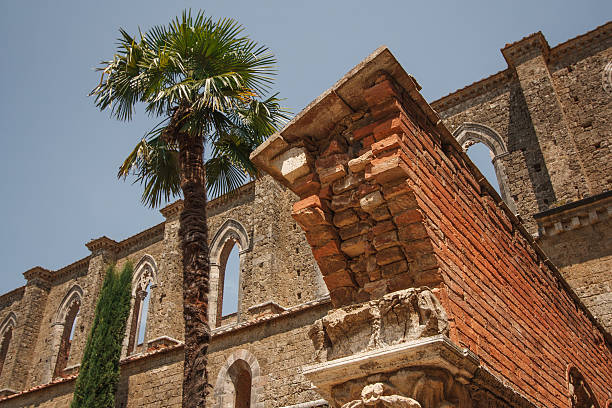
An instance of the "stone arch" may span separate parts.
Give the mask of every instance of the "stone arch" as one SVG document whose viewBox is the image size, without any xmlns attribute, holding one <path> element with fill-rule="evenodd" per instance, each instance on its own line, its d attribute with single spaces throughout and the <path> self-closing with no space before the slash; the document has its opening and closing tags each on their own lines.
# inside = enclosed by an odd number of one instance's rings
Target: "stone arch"
<svg viewBox="0 0 612 408">
<path fill-rule="evenodd" d="M 51 329 L 51 342 L 52 354 L 46 371 L 43 376 L 43 382 L 49 382 L 55 377 L 61 376 L 68 363 L 72 341 L 70 337 L 74 327 L 76 327 L 77 321 L 83 298 L 83 290 L 77 283 L 71 287 L 62 300 L 55 314 Z"/>
<path fill-rule="evenodd" d="M 492 156 L 492 163 L 494 167 L 502 199 L 511 210 L 515 213 L 517 212 L 516 205 L 510 194 L 509 182 L 507 174 L 502 158 L 508 154 L 507 146 L 501 136 L 493 129 L 485 125 L 477 123 L 466 122 L 456 129 L 453 135 L 465 152 L 472 144 L 482 143 L 490 149 Z"/>
<path fill-rule="evenodd" d="M 13 335 L 14 330 L 17 325 L 17 318 L 14 312 L 11 311 L 8 315 L 4 320 L 0 326 L 0 376 L 3 370 L 4 364 L 6 359 Z"/>
<path fill-rule="evenodd" d="M 125 355 L 132 354 L 137 351 L 139 331 L 144 323 L 146 331 L 146 321 L 149 313 L 143 316 L 145 302 L 151 302 L 153 290 L 158 284 L 158 268 L 155 260 L 150 254 L 145 254 L 135 266 L 134 273 L 132 280 L 132 296 L 130 312 L 128 319 L 129 324 L 126 326 L 127 335 L 124 339 L 124 345 Z M 143 341 L 144 348 L 146 349 L 147 338 L 145 333 L 145 337 Z"/>
<path fill-rule="evenodd" d="M 5 318 L 0 326 L 0 337 L 10 328 L 14 329 L 17 325 L 17 317 L 15 313 L 11 311 Z"/>
<path fill-rule="evenodd" d="M 217 377 L 214 390 L 215 408 L 263 408 L 263 402 L 259 399 L 263 392 L 263 387 L 264 379 L 261 374 L 260 366 L 255 356 L 246 350 L 241 349 L 232 353 L 226 360 L 222 366 Z M 250 398 L 248 404 L 243 401 L 236 405 L 236 397 L 237 393 L 236 388 L 245 385 L 239 383 L 244 379 L 239 378 L 239 372 L 247 369 L 250 376 Z"/>
<path fill-rule="evenodd" d="M 210 247 L 210 274 L 209 319 L 209 323 L 212 328 L 217 327 L 221 321 L 224 276 L 227 259 L 234 245 L 237 245 L 239 250 L 240 266 L 244 265 L 244 254 L 250 250 L 251 243 L 246 229 L 239 221 L 232 219 L 227 219 L 217 231 L 213 237 Z M 239 291 L 238 295 L 239 303 L 241 298 L 241 286 L 239 283 Z M 240 311 L 238 308 L 238 314 L 237 319 L 240 320 Z"/>
<path fill-rule="evenodd" d="M 571 406 L 573 408 L 599 408 L 600 406 L 592 390 L 584 377 L 576 367 L 572 365 L 569 365 L 567 371 L 567 383 Z"/>
<path fill-rule="evenodd" d="M 158 268 L 154 259 L 151 255 L 145 254 L 136 265 L 134 269 L 134 274 L 132 280 L 132 295 L 135 295 L 139 288 L 143 290 L 150 284 L 152 288 L 157 286 L 158 282 L 157 276 Z"/>
<path fill-rule="evenodd" d="M 78 284 L 74 284 L 64 297 L 59 307 L 56 312 L 54 319 L 53 324 L 62 324 L 65 322 L 66 316 L 71 306 L 76 303 L 81 304 L 83 297 L 83 290 Z"/>
</svg>

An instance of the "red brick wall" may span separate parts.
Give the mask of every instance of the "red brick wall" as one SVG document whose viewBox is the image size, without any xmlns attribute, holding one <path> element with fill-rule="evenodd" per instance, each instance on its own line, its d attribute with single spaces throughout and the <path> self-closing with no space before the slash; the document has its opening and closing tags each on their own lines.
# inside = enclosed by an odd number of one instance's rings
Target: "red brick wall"
<svg viewBox="0 0 612 408">
<path fill-rule="evenodd" d="M 428 234 L 434 245 L 446 294 L 443 300 L 452 324 L 451 335 L 453 340 L 476 353 L 490 370 L 512 382 L 518 390 L 545 406 L 570 406 L 566 375 L 567 365 L 576 365 L 591 386 L 602 406 L 610 396 L 612 380 L 612 354 L 601 333 L 564 288 L 558 277 L 543 261 L 528 241 L 526 235 L 517 228 L 491 195 L 482 188 L 467 163 L 466 158 L 451 141 L 421 115 L 413 102 L 404 95 L 401 102 L 403 110 L 398 108 L 391 118 L 401 119 L 401 156 L 407 166 L 407 183 L 414 192 L 419 212 L 423 215 Z M 388 118 L 368 127 L 376 131 L 391 123 Z M 383 134 L 372 133 L 375 140 L 385 139 Z M 369 106 L 374 112 L 377 106 Z"/>
</svg>

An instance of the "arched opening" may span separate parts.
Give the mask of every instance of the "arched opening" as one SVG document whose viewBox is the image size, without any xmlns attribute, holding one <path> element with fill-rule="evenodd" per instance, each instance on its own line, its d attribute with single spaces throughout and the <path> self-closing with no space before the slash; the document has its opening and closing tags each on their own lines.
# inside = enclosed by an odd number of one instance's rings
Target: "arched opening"
<svg viewBox="0 0 612 408">
<path fill-rule="evenodd" d="M 239 248 L 235 242 L 228 242 L 229 253 L 222 267 L 223 273 L 223 288 L 221 296 L 222 300 L 221 316 L 224 318 L 236 314 L 238 309 L 238 298 L 240 275 L 240 263 Z"/>
<path fill-rule="evenodd" d="M 69 305 L 66 312 L 60 343 L 59 351 L 57 357 L 53 377 L 61 377 L 68 363 L 74 334 L 74 329 L 76 326 L 76 322 L 80 309 L 80 298 L 75 298 Z"/>
<path fill-rule="evenodd" d="M 130 337 L 128 345 L 128 354 L 134 353 L 137 349 L 142 347 L 145 342 L 146 336 L 146 325 L 148 314 L 150 300 L 149 289 L 150 285 L 147 283 L 144 289 L 140 289 L 136 292 L 133 306 L 131 328 L 130 333 Z"/>
<path fill-rule="evenodd" d="M 233 323 L 240 321 L 241 275 L 241 262 L 242 256 L 250 247 L 249 238 L 245 228 L 241 223 L 229 218 L 219 229 L 213 237 L 210 247 L 210 264 L 209 323 L 212 328 Z"/>
<path fill-rule="evenodd" d="M 233 387 L 233 392 L 234 396 L 233 401 L 233 408 L 250 408 L 251 404 L 251 397 L 252 375 L 250 367 L 246 361 L 242 360 L 236 360 L 230 367 L 227 372 L 228 375 L 231 380 Z"/>
<path fill-rule="evenodd" d="M 15 326 L 15 320 L 12 318 L 10 316 L 1 329 L 0 334 L 0 376 L 2 373 L 5 361 L 7 356 L 13 333 L 13 330 Z"/>
<path fill-rule="evenodd" d="M 483 143 L 479 142 L 468 147 L 466 152 L 468 156 L 498 193 L 500 193 L 498 178 L 493 163 L 494 156 L 491 150 Z"/>
<path fill-rule="evenodd" d="M 257 359 L 248 351 L 244 349 L 240 349 L 234 351 L 221 366 L 217 378 L 214 389 L 214 398 L 215 402 L 214 407 L 219 408 L 263 408 L 263 403 L 259 400 L 262 393 L 262 378 L 260 368 Z"/>
<path fill-rule="evenodd" d="M 146 256 L 138 263 L 133 280 L 133 289 L 132 293 L 133 303 L 128 335 L 127 354 L 131 354 L 141 351 L 145 351 L 147 340 L 147 324 L 152 290 L 156 285 L 156 266 L 154 261 L 150 256 Z"/>
<path fill-rule="evenodd" d="M 590 387 L 580 372 L 574 367 L 570 367 L 568 371 L 568 386 L 572 408 L 598 408 L 600 407 Z"/>
<path fill-rule="evenodd" d="M 512 198 L 503 158 L 508 155 L 506 144 L 497 132 L 490 128 L 484 125 L 475 123 L 464 123 L 453 134 L 455 138 L 488 181 L 497 191 L 510 210 L 516 213 L 517 211 L 516 206 Z"/>
</svg>

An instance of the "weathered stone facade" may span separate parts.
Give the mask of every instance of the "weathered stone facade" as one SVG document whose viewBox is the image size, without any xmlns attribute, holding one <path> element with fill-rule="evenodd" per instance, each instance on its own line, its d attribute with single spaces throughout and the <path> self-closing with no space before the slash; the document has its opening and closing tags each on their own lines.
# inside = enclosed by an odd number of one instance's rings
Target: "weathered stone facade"
<svg viewBox="0 0 612 408">
<path fill-rule="evenodd" d="M 377 50 L 254 152 L 253 161 L 269 174 L 242 187 L 237 194 L 209 202 L 211 284 L 209 319 L 213 330 L 208 369 L 212 387 L 208 406 L 230 408 L 313 407 L 328 404 L 339 407 L 557 407 L 608 406 L 612 401 L 612 337 L 612 301 L 610 220 L 612 77 L 612 23 L 551 49 L 539 32 L 501 50 L 510 68 L 428 105 L 419 93 L 419 87 L 385 47 Z M 55 272 L 36 267 L 24 273 L 28 284 L 0 297 L 0 386 L 2 407 L 68 407 L 107 264 L 134 262 L 133 307 L 125 337 L 117 407 L 180 407 L 183 352 L 181 257 L 178 242 L 179 201 L 161 210 L 166 221 L 119 243 L 103 236 L 88 243 L 91 255 Z M 225 263 L 233 245 L 239 247 L 240 271 L 238 313 L 224 317 L 221 312 Z M 502 196 L 498 196 L 461 149 L 480 141 L 492 150 Z M 149 298 L 149 310 L 143 322 L 142 301 Z M 146 323 L 143 343 L 138 342 L 138 329 Z"/>
</svg>

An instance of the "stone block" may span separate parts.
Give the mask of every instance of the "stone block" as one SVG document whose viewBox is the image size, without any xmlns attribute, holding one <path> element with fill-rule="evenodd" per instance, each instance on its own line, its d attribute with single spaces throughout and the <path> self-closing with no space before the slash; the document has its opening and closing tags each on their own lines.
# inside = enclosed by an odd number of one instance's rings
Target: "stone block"
<svg viewBox="0 0 612 408">
<path fill-rule="evenodd" d="M 333 220 L 334 225 L 338 227 L 345 227 L 351 224 L 357 223 L 360 220 L 354 210 L 349 209 L 344 211 L 338 212 L 334 215 Z"/>
<path fill-rule="evenodd" d="M 371 213 L 374 209 L 378 207 L 384 203 L 384 199 L 379 191 L 375 191 L 368 194 L 360 199 L 359 203 L 361 208 L 366 212 Z"/>
<path fill-rule="evenodd" d="M 271 161 L 271 166 L 275 168 L 281 175 L 291 183 L 295 183 L 295 180 L 306 175 L 311 172 L 311 169 L 309 163 L 311 161 L 309 153 L 302 147 L 294 147 L 282 153 Z"/>
<path fill-rule="evenodd" d="M 349 161 L 348 165 L 351 172 L 356 173 L 364 171 L 366 166 L 373 158 L 373 154 L 371 150 L 367 150 L 367 151 L 358 157 Z"/>
</svg>

